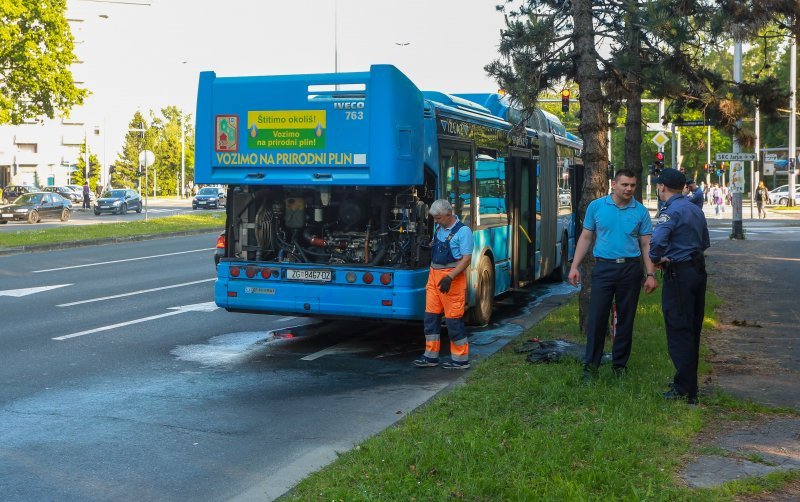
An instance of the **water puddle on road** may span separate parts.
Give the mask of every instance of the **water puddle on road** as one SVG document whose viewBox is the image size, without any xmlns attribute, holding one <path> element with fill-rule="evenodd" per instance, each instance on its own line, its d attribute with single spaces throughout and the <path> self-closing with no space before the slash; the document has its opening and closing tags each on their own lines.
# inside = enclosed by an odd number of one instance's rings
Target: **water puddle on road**
<svg viewBox="0 0 800 502">
<path fill-rule="evenodd" d="M 179 346 L 172 350 L 171 354 L 182 361 L 199 363 L 204 366 L 225 366 L 245 362 L 263 351 L 269 346 L 288 340 L 293 339 L 292 328 L 280 328 L 269 331 L 236 332 L 211 337 L 207 344 L 199 344 Z"/>
</svg>

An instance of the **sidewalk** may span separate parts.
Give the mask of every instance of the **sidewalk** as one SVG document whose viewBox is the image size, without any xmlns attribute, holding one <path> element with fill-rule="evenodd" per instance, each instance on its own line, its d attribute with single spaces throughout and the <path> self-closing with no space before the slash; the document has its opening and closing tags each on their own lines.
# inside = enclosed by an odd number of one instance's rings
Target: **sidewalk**
<svg viewBox="0 0 800 502">
<path fill-rule="evenodd" d="M 797 286 L 800 282 L 800 239 L 788 232 L 782 240 L 715 240 L 707 253 L 709 276 L 709 289 L 723 301 L 717 308 L 718 328 L 710 333 L 703 333 L 704 343 L 711 353 L 705 356 L 712 365 L 712 372 L 701 386 L 718 388 L 730 394 L 762 405 L 786 409 L 786 413 L 764 414 L 756 422 L 730 422 L 725 431 L 707 431 L 709 446 L 725 453 L 701 456 L 686 466 L 683 476 L 688 486 L 709 487 L 747 476 L 760 476 L 779 471 L 800 470 L 800 341 L 800 333 L 798 329 Z M 767 500 L 800 500 L 800 482 L 796 481 Z M 777 220 L 800 220 L 800 211 L 773 211 L 768 209 L 766 222 Z M 716 217 L 713 208 L 704 208 L 709 221 Z M 726 207 L 726 212 L 720 219 L 731 219 L 730 207 Z M 748 225 L 748 218 L 743 218 L 744 226 Z"/>
</svg>

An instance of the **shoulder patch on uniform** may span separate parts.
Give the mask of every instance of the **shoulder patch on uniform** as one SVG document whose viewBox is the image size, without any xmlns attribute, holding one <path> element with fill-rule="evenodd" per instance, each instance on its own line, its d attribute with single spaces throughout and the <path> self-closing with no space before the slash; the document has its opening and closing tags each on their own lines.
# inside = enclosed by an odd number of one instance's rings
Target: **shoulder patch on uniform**
<svg viewBox="0 0 800 502">
<path fill-rule="evenodd" d="M 661 214 L 658 219 L 657 222 L 658 223 L 665 223 L 669 221 L 671 219 L 669 215 L 665 214 Z"/>
</svg>

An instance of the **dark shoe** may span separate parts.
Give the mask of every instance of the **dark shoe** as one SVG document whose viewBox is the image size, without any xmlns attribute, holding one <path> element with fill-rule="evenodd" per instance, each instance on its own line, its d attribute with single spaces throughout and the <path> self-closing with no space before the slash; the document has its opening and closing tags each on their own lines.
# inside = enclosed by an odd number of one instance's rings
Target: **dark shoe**
<svg viewBox="0 0 800 502">
<path fill-rule="evenodd" d="M 426 367 L 434 367 L 438 366 L 439 362 L 439 358 L 430 358 L 424 355 L 423 355 L 414 361 L 414 365 L 421 368 Z"/>
<path fill-rule="evenodd" d="M 621 366 L 623 367 L 613 367 L 612 370 L 614 377 L 618 378 L 622 378 L 626 377 L 628 372 L 627 367 Z"/>
<path fill-rule="evenodd" d="M 673 388 L 663 394 L 664 399 L 672 401 L 676 401 L 678 400 L 685 401 L 689 404 L 693 405 L 698 404 L 698 400 L 697 396 L 689 396 L 686 394 L 680 393 Z"/>
<path fill-rule="evenodd" d="M 457 369 L 462 370 L 469 369 L 470 365 L 469 361 L 460 362 L 456 361 L 446 361 L 442 363 L 442 368 L 449 369 Z"/>
<path fill-rule="evenodd" d="M 581 383 L 584 385 L 588 385 L 593 384 L 598 377 L 598 373 L 588 368 L 584 368 L 581 379 Z"/>
</svg>

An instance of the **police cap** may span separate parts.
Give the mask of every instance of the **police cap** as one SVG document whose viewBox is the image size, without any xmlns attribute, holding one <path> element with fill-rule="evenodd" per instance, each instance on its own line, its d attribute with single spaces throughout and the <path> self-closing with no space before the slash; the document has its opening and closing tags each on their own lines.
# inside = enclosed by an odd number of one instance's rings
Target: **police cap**
<svg viewBox="0 0 800 502">
<path fill-rule="evenodd" d="M 686 177 L 684 174 L 677 170 L 672 168 L 667 168 L 662 170 L 656 181 L 657 183 L 662 184 L 672 189 L 683 189 L 687 182 Z"/>
</svg>

